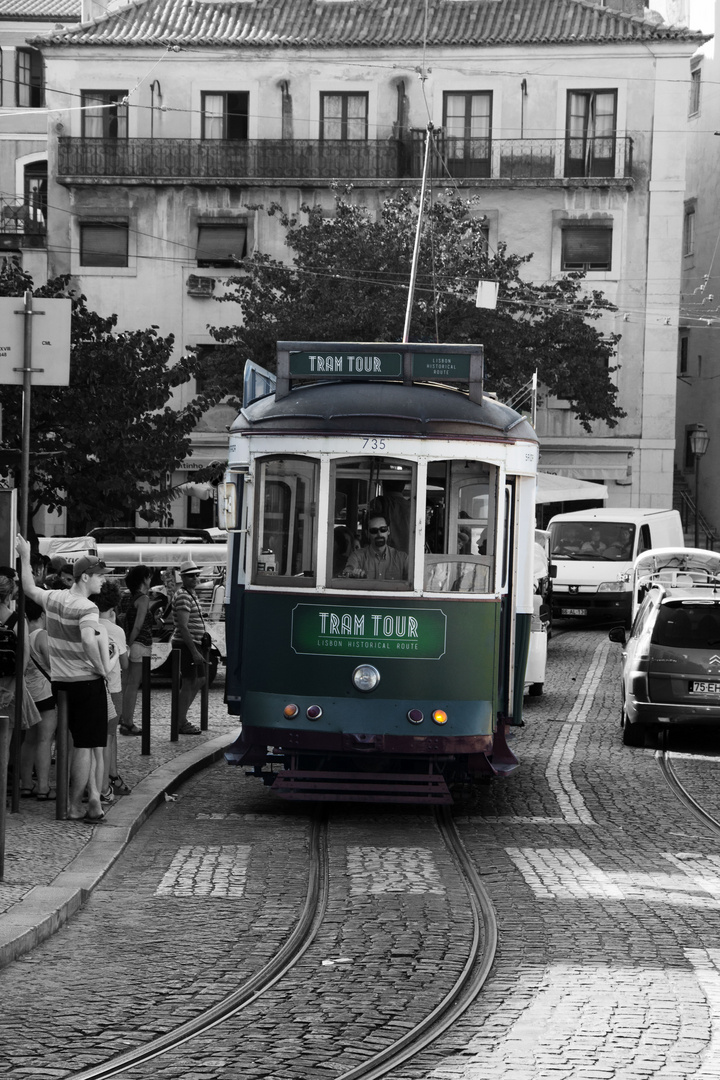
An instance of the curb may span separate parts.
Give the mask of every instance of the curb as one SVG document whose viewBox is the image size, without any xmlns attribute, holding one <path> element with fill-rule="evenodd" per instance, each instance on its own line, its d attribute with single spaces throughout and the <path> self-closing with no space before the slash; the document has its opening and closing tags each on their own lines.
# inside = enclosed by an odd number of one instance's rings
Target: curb
<svg viewBox="0 0 720 1080">
<path fill-rule="evenodd" d="M 164 799 L 165 793 L 207 765 L 219 760 L 225 748 L 235 740 L 238 732 L 226 732 L 160 766 L 136 785 L 132 792 L 113 805 L 111 822 L 93 828 L 91 837 L 83 848 L 49 885 L 34 886 L 21 901 L 0 917 L 0 969 L 50 937 L 79 910 L 146 820 Z"/>
</svg>

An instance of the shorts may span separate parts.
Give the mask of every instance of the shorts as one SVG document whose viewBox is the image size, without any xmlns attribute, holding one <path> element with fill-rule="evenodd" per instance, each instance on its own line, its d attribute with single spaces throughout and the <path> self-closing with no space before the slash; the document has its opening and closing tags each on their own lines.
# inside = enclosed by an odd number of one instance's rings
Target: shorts
<svg viewBox="0 0 720 1080">
<path fill-rule="evenodd" d="M 36 707 L 41 714 L 55 709 L 56 703 L 54 695 L 50 695 L 50 696 L 40 701 L 35 702 Z"/>
<path fill-rule="evenodd" d="M 75 748 L 97 748 L 106 746 L 108 733 L 108 716 L 106 684 L 104 679 L 99 679 L 67 682 L 53 682 L 53 688 L 56 693 L 63 691 L 66 695 L 67 704 L 68 726 Z"/>
<path fill-rule="evenodd" d="M 189 647 L 182 642 L 173 642 L 171 647 L 180 651 L 180 669 L 182 677 L 189 677 L 194 679 L 204 677 L 204 672 L 205 664 L 196 664 Z"/>
<path fill-rule="evenodd" d="M 129 662 L 141 663 L 144 657 L 150 657 L 152 654 L 152 646 L 135 642 L 129 646 Z"/>
</svg>

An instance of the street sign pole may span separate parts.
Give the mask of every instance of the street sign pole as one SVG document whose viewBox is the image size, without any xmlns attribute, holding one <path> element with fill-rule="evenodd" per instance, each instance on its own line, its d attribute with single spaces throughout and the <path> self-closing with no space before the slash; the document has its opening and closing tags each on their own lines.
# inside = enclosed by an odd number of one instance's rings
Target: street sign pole
<svg viewBox="0 0 720 1080">
<path fill-rule="evenodd" d="M 33 294 L 28 289 L 24 295 L 24 305 L 22 312 L 24 319 L 22 369 L 23 382 L 22 409 L 21 478 L 18 519 L 19 529 L 22 536 L 27 537 L 29 518 L 29 484 L 31 417 L 32 359 L 32 340 Z M 24 675 L 25 655 L 25 597 L 23 589 L 19 589 L 17 598 L 15 707 L 12 743 L 13 774 L 11 800 L 11 813 L 18 813 L 20 808 L 22 721 L 23 698 L 25 691 Z"/>
</svg>

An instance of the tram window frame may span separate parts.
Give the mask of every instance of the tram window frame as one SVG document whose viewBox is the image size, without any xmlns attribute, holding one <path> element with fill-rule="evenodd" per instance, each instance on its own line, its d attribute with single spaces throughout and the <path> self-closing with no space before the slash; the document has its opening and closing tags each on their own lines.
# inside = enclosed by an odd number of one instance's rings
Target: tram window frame
<svg viewBox="0 0 720 1080">
<path fill-rule="evenodd" d="M 477 460 L 437 459 L 428 463 L 425 502 L 426 531 L 423 576 L 423 591 L 430 594 L 456 593 L 468 596 L 494 594 L 498 555 L 497 544 L 499 467 L 491 463 Z M 463 504 L 463 495 L 480 486 L 483 476 L 487 477 L 487 502 L 484 515 L 470 516 Z M 435 505 L 431 505 L 431 491 L 440 493 Z M 475 553 L 470 549 L 483 545 L 484 551 Z M 471 503 L 484 496 L 476 494 L 471 497 Z M 469 544 L 470 550 L 459 549 Z"/>
<path fill-rule="evenodd" d="M 257 459 L 255 468 L 256 488 L 252 534 L 250 579 L 253 585 L 300 588 L 315 588 L 317 583 L 318 538 L 317 529 L 320 480 L 320 460 L 316 458 L 284 454 L 267 456 Z M 281 469 L 269 478 L 271 483 L 286 483 L 294 478 L 303 480 L 308 487 L 301 511 L 291 489 L 287 521 L 281 532 L 289 543 L 290 536 L 297 543 L 298 530 L 307 524 L 310 531 L 306 541 L 300 536 L 300 557 L 304 551 L 309 555 L 311 566 L 294 573 L 277 573 L 277 558 L 284 558 L 287 569 L 287 560 L 297 557 L 292 545 L 279 552 L 265 542 L 271 533 L 267 527 L 268 513 L 266 499 L 268 472 L 274 466 L 286 466 L 288 471 Z M 273 562 L 276 570 L 267 569 Z M 273 553 L 272 563 L 266 556 Z"/>
<path fill-rule="evenodd" d="M 329 499 L 331 503 L 328 517 L 327 558 L 327 573 L 328 587 L 341 590 L 390 591 L 408 591 L 413 589 L 414 571 L 415 529 L 417 497 L 417 461 L 387 456 L 353 454 L 333 459 L 330 464 Z M 336 542 L 342 530 L 347 534 L 348 546 L 339 556 L 346 560 L 351 556 L 352 529 L 341 523 L 338 502 L 343 493 L 338 490 L 338 480 L 355 480 L 368 486 L 363 498 L 349 489 L 350 497 L 346 509 L 356 517 L 355 542 L 361 547 L 370 545 L 367 529 L 371 516 L 385 517 L 390 529 L 389 547 L 397 547 L 392 542 L 401 533 L 408 532 L 404 538 L 408 549 L 398 546 L 397 550 L 407 554 L 407 577 L 403 579 L 379 579 L 343 576 L 343 572 L 335 573 L 339 565 Z M 388 484 L 393 482 L 396 489 L 402 480 L 404 489 L 410 484 L 410 495 L 407 499 L 398 490 L 386 490 Z M 371 496 L 370 487 L 375 484 L 375 494 Z M 377 502 L 373 512 L 369 509 L 373 502 Z M 366 476 L 360 475 L 361 470 L 366 470 Z"/>
</svg>

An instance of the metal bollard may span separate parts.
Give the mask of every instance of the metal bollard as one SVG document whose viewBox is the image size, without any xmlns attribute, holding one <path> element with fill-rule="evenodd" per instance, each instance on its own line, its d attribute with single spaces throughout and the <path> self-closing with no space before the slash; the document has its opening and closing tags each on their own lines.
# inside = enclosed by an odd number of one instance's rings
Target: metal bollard
<svg viewBox="0 0 720 1080">
<path fill-rule="evenodd" d="M 208 731 L 209 693 L 209 676 L 210 672 L 209 657 L 209 649 L 203 646 L 201 650 L 203 654 L 204 662 L 204 680 L 200 692 L 201 696 L 200 703 L 200 727 L 201 731 Z"/>
<path fill-rule="evenodd" d="M 67 704 L 67 696 L 65 691 L 61 690 L 57 692 L 57 725 L 55 738 L 56 754 L 56 820 L 66 820 L 68 812 L 69 778 L 69 750 Z"/>
<path fill-rule="evenodd" d="M 171 648 L 171 710 L 170 741 L 178 741 L 179 737 L 179 697 L 181 682 L 180 663 L 181 655 L 179 649 Z"/>
<path fill-rule="evenodd" d="M 10 717 L 3 714 L 0 718 L 0 881 L 4 880 L 5 837 L 6 833 L 7 774 L 8 772 L 10 741 Z"/>
<path fill-rule="evenodd" d="M 142 729 L 141 742 L 141 754 L 146 756 L 150 754 L 151 691 L 151 658 L 145 655 L 142 659 L 142 670 L 141 725 Z"/>
</svg>

